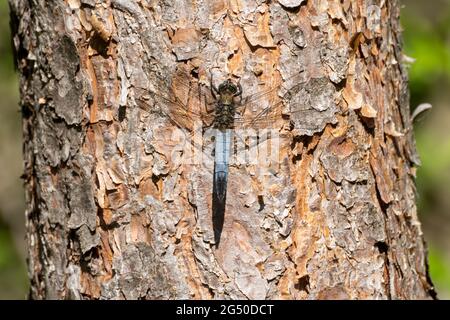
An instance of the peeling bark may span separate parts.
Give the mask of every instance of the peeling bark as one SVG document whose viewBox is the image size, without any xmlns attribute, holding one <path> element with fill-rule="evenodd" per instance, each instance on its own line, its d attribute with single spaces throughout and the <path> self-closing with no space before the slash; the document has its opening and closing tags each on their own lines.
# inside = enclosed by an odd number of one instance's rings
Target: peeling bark
<svg viewBox="0 0 450 320">
<path fill-rule="evenodd" d="M 412 133 L 406 71 L 403 65 L 398 2 L 373 0 L 196 1 L 98 1 L 94 0 L 36 1 L 10 0 L 13 41 L 20 78 L 24 139 L 26 211 L 32 299 L 427 299 L 436 297 L 427 271 L 426 250 L 416 207 L 415 169 L 419 162 Z M 150 88 L 173 90 L 167 86 L 177 67 L 182 67 L 206 87 L 212 73 L 217 80 L 230 76 L 239 78 L 245 94 L 261 92 L 281 82 L 288 92 L 280 90 L 261 104 L 282 100 L 291 119 L 277 126 L 282 141 L 277 165 L 231 165 L 221 246 L 215 249 L 211 218 L 212 169 L 186 165 L 170 138 L 176 126 L 162 114 L 141 111 L 140 102 Z M 147 93 L 150 102 L 158 98 Z"/>
</svg>

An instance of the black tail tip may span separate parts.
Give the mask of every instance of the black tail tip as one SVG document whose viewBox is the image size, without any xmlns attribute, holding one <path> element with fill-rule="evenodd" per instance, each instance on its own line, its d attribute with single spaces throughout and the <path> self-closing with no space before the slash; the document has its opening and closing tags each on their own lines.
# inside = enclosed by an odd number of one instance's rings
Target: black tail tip
<svg viewBox="0 0 450 320">
<path fill-rule="evenodd" d="M 226 196 L 220 197 L 219 194 L 214 194 L 213 198 L 212 209 L 212 222 L 214 235 L 215 247 L 218 249 L 221 238 L 222 230 L 223 230 L 225 210 Z"/>
<path fill-rule="evenodd" d="M 219 247 L 219 246 L 221 238 L 221 231 L 218 231 L 214 230 L 214 246 L 217 250 Z"/>
</svg>

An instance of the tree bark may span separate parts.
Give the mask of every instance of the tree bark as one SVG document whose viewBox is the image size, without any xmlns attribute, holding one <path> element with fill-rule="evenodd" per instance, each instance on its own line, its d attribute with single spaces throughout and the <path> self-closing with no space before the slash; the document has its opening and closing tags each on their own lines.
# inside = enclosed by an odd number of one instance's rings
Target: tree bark
<svg viewBox="0 0 450 320">
<path fill-rule="evenodd" d="M 90 0 L 40 1 L 10 0 L 13 41 L 20 78 L 23 119 L 27 232 L 32 299 L 218 299 L 427 299 L 436 297 L 427 271 L 426 250 L 416 207 L 415 169 L 420 164 L 415 148 L 409 108 L 407 72 L 403 64 L 398 1 L 324 1 L 286 0 L 272 1 L 198 0 L 156 1 Z M 291 114 L 291 125 L 278 126 L 281 140 L 278 165 L 267 167 L 253 164 L 231 165 L 221 245 L 215 248 L 211 211 L 212 171 L 184 164 L 173 156 L 169 136 L 175 126 L 164 117 L 144 111 L 138 106 L 147 89 L 159 86 L 163 77 L 171 78 L 176 67 L 183 67 L 207 87 L 210 73 L 239 78 L 245 94 L 265 91 L 278 82 L 288 84 L 294 78 L 299 90 L 290 90 L 289 108 L 306 112 Z M 284 99 L 279 89 L 273 99 Z"/>
</svg>

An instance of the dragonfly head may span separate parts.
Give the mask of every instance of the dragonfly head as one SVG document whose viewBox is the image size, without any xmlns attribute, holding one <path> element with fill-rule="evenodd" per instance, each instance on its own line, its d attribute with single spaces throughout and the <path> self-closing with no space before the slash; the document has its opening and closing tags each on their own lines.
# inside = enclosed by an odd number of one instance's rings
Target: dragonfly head
<svg viewBox="0 0 450 320">
<path fill-rule="evenodd" d="M 220 102 L 225 105 L 229 105 L 233 104 L 233 100 L 235 96 L 239 94 L 239 87 L 235 84 L 229 79 L 227 79 L 227 80 L 220 84 L 218 90 L 220 97 Z"/>
</svg>

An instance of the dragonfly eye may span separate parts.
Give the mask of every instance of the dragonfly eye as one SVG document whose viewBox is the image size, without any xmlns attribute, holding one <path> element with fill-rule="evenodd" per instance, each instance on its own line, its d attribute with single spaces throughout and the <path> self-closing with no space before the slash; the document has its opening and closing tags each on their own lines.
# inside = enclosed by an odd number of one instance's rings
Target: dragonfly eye
<svg viewBox="0 0 450 320">
<path fill-rule="evenodd" d="M 237 92 L 237 88 L 235 84 L 228 79 L 220 85 L 219 86 L 219 92 L 223 93 L 227 92 L 231 94 L 235 94 Z"/>
</svg>

